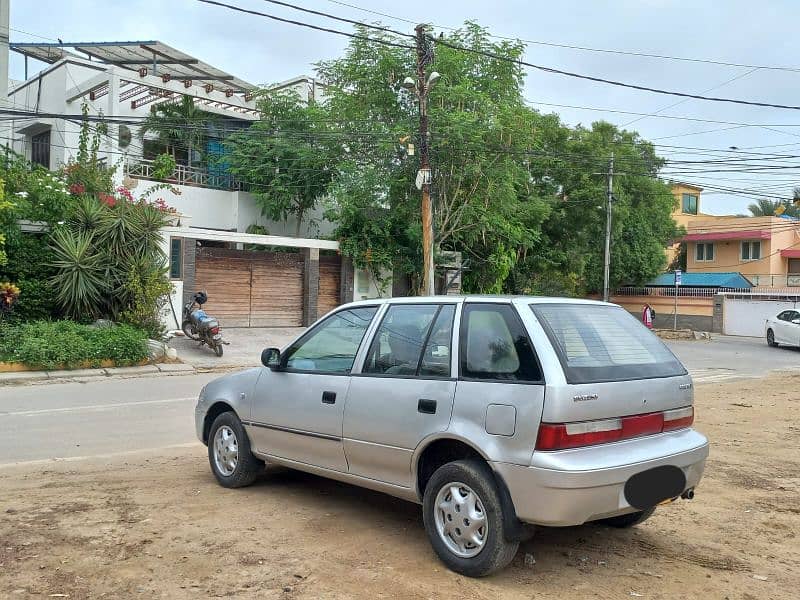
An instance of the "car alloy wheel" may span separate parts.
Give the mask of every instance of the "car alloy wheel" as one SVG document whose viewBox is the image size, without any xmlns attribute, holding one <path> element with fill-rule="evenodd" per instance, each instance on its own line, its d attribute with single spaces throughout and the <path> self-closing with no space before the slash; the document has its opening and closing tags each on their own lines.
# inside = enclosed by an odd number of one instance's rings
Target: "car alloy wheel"
<svg viewBox="0 0 800 600">
<path fill-rule="evenodd" d="M 234 472 L 238 464 L 239 455 L 238 448 L 238 441 L 234 432 L 229 426 L 223 425 L 217 429 L 213 442 L 213 453 L 215 465 L 219 473 L 227 477 L 231 476 Z"/>
<path fill-rule="evenodd" d="M 435 502 L 435 513 L 434 517 L 437 531 L 441 539 L 452 553 L 462 558 L 470 558 L 475 556 L 483 550 L 488 535 L 488 522 L 483 504 L 479 496 L 468 486 L 460 482 L 452 482 L 443 486 L 438 493 Z"/>
</svg>

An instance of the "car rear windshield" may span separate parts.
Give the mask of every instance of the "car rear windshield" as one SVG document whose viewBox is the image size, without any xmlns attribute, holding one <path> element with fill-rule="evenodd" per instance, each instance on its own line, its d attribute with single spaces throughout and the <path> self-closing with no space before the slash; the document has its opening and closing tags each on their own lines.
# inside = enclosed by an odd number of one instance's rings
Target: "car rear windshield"
<svg viewBox="0 0 800 600">
<path fill-rule="evenodd" d="M 545 330 L 561 361 L 567 381 L 575 384 L 677 376 L 686 374 L 686 369 L 659 338 L 635 319 L 629 312 L 617 306 L 589 304 L 533 304 L 531 308 Z"/>
</svg>

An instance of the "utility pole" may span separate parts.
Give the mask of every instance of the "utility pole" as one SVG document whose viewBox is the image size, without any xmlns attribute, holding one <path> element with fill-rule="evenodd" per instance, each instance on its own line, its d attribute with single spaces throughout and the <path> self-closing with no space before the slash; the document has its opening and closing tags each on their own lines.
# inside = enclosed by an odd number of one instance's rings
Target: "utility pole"
<svg viewBox="0 0 800 600">
<path fill-rule="evenodd" d="M 428 116 L 427 103 L 430 86 L 435 79 L 428 80 L 426 76 L 426 66 L 431 62 L 432 57 L 426 37 L 424 24 L 416 26 L 417 76 L 416 90 L 419 100 L 419 126 L 420 166 L 417 180 L 421 183 L 422 198 L 421 203 L 421 213 L 423 253 L 423 272 L 422 291 L 423 295 L 431 295 L 435 294 L 434 281 L 435 273 L 433 251 L 433 221 L 430 191 L 431 171 L 429 160 L 428 127 Z"/>
<path fill-rule="evenodd" d="M 607 213 L 605 242 L 604 265 L 604 274 L 603 301 L 608 302 L 610 298 L 610 270 L 611 248 L 612 216 L 613 188 L 614 155 L 612 151 L 607 176 L 607 192 L 606 207 Z"/>
</svg>

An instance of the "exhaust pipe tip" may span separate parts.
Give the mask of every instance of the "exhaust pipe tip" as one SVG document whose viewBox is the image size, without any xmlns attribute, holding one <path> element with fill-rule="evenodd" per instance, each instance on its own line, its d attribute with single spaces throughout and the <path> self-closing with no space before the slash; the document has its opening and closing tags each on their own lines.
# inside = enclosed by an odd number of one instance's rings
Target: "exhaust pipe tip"
<svg viewBox="0 0 800 600">
<path fill-rule="evenodd" d="M 681 498 L 687 500 L 692 500 L 694 497 L 694 488 L 690 488 L 681 494 Z"/>
</svg>

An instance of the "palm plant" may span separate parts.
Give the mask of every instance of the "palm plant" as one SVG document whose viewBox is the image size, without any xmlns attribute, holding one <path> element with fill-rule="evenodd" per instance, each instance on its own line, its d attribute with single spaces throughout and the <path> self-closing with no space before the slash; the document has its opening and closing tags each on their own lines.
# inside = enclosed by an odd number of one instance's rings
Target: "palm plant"
<svg viewBox="0 0 800 600">
<path fill-rule="evenodd" d="M 178 102 L 165 102 L 154 107 L 138 133 L 143 140 L 149 132 L 156 134 L 158 141 L 165 146 L 172 157 L 177 160 L 176 151 L 181 150 L 186 152 L 188 165 L 192 160 L 193 151 L 202 152 L 209 122 L 215 119 L 214 115 L 197 108 L 192 97 L 184 94 Z"/>
<path fill-rule="evenodd" d="M 783 215 L 794 217 L 800 217 L 800 208 L 787 201 L 763 199 L 759 199 L 756 203 L 752 203 L 747 207 L 753 217 L 774 216 L 779 207 L 784 206 Z M 795 198 L 800 198 L 798 194 L 800 190 L 795 189 Z"/>
<path fill-rule="evenodd" d="M 52 283 L 56 293 L 56 299 L 68 316 L 77 319 L 84 319 L 88 316 L 94 317 L 100 315 L 100 308 L 107 290 L 106 280 L 104 276 L 104 256 L 94 251 L 94 234 L 83 231 L 74 231 L 67 228 L 57 228 L 52 235 L 52 243 L 54 254 L 53 266 L 58 270 L 52 278 Z"/>
</svg>

